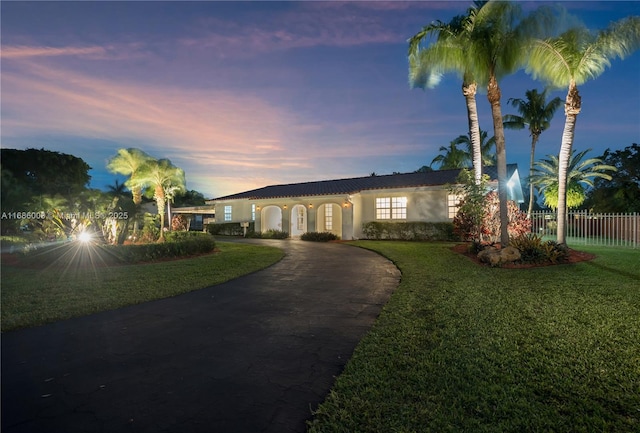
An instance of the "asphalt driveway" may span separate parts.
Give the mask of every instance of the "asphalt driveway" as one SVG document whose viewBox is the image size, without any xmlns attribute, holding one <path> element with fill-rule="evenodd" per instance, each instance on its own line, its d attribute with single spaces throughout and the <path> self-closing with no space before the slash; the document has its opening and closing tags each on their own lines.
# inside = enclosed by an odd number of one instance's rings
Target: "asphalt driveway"
<svg viewBox="0 0 640 433">
<path fill-rule="evenodd" d="M 141 432 L 276 433 L 305 432 L 305 422 L 325 396 L 361 338 L 366 334 L 400 280 L 400 273 L 392 263 L 372 252 L 338 243 L 315 243 L 292 240 L 281 241 L 253 240 L 257 242 L 284 248 L 286 257 L 271 267 L 226 283 L 175 297 L 2 335 L 2 433 Z"/>
</svg>

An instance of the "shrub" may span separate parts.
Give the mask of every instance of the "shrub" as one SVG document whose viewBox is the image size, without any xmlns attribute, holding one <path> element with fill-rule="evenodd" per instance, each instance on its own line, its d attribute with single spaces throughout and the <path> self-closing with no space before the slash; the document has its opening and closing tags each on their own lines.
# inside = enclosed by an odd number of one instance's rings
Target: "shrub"
<svg viewBox="0 0 640 433">
<path fill-rule="evenodd" d="M 458 240 L 453 232 L 453 227 L 452 223 L 446 222 L 439 222 L 435 223 L 425 222 L 387 222 L 371 221 L 373 222 L 364 223 L 362 227 L 365 239 L 373 239 L 378 240 L 385 239 L 400 240 L 423 241 L 447 241 Z"/>
<path fill-rule="evenodd" d="M 161 259 L 183 257 L 212 252 L 215 248 L 215 242 L 214 237 L 205 233 L 191 232 L 169 232 L 166 236 L 166 241 L 162 243 L 155 243 L 115 246 L 109 245 L 101 246 L 107 253 L 118 258 L 120 262 L 131 263 L 150 261 Z"/>
<path fill-rule="evenodd" d="M 216 223 L 207 225 L 207 232 L 213 235 L 234 236 L 244 236 L 244 228 L 237 222 L 232 223 Z M 249 226 L 247 229 L 247 234 L 254 232 L 255 228 L 255 222 L 251 221 L 253 222 L 249 222 Z"/>
<path fill-rule="evenodd" d="M 510 240 L 510 246 L 517 248 L 520 252 L 522 256 L 520 260 L 523 263 L 549 263 L 556 264 L 567 260 L 569 255 L 568 248 L 551 240 L 547 241 L 543 241 L 541 237 L 533 233 L 528 233 L 514 238 Z"/>
<path fill-rule="evenodd" d="M 173 216 L 171 223 L 171 227 L 173 231 L 187 231 L 189 227 L 189 221 L 188 219 L 185 215 L 179 214 Z"/>
<path fill-rule="evenodd" d="M 470 211 L 469 212 L 464 199 L 461 203 L 460 208 L 453 221 L 454 232 L 464 240 L 468 240 L 481 243 L 485 242 L 494 243 L 500 239 L 500 229 L 499 198 L 497 192 L 491 191 L 484 196 L 484 214 L 479 227 L 476 212 Z M 510 237 L 517 237 L 525 234 L 531 232 L 531 221 L 527 218 L 526 213 L 520 210 L 517 204 L 513 201 L 508 201 L 508 231 Z"/>
<path fill-rule="evenodd" d="M 289 233 L 285 231 L 280 230 L 270 229 L 265 232 L 261 233 L 260 237 L 264 239 L 286 239 L 289 237 Z"/>
<path fill-rule="evenodd" d="M 301 235 L 301 240 L 309 241 L 322 242 L 337 240 L 340 238 L 333 233 L 329 232 L 307 232 Z"/>
</svg>

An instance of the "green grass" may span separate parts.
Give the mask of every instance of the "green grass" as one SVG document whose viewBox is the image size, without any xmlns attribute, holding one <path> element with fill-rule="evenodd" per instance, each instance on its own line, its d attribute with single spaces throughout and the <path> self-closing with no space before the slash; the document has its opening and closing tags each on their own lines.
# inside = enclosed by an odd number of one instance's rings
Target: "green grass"
<svg viewBox="0 0 640 433">
<path fill-rule="evenodd" d="M 394 261 L 402 272 L 402 281 L 368 335 L 362 340 L 324 403 L 319 408 L 308 430 L 315 433 L 350 432 L 640 432 L 640 250 L 596 248 L 581 248 L 598 256 L 595 261 L 530 269 L 493 269 L 476 265 L 466 258 L 451 252 L 449 244 L 386 242 L 356 242 L 361 246 L 377 251 Z"/>
<path fill-rule="evenodd" d="M 194 258 L 153 263 L 123 266 L 100 266 L 101 258 L 79 254 L 75 260 L 63 259 L 43 269 L 26 269 L 2 264 L 1 283 L 2 292 L 1 305 L 2 332 L 34 326 L 152 300 L 164 298 L 221 283 L 245 274 L 267 267 L 282 258 L 284 253 L 278 248 L 218 242 L 219 252 Z M 81 261 L 82 266 L 73 266 Z M 90 266 L 91 260 L 97 266 Z"/>
</svg>

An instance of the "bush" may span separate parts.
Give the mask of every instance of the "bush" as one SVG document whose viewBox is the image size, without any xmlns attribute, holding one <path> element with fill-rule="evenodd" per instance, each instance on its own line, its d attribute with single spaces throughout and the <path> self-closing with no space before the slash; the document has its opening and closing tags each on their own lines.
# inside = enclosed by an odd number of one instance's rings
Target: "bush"
<svg viewBox="0 0 640 433">
<path fill-rule="evenodd" d="M 301 235 L 301 240 L 309 241 L 322 242 L 337 240 L 340 238 L 333 233 L 329 232 L 307 232 Z"/>
<path fill-rule="evenodd" d="M 192 232 L 169 232 L 166 236 L 166 241 L 162 243 L 154 243 L 116 246 L 109 245 L 101 246 L 107 253 L 116 257 L 120 262 L 129 263 L 133 263 L 151 261 L 160 259 L 171 258 L 184 257 L 212 252 L 215 248 L 215 241 L 213 236 L 204 233 Z"/>
<path fill-rule="evenodd" d="M 237 222 L 232 223 L 216 223 L 207 225 L 207 232 L 213 235 L 232 236 L 244 236 L 244 228 Z M 247 234 L 255 232 L 255 222 L 251 221 L 253 222 L 249 222 L 249 226 L 247 229 Z"/>
<path fill-rule="evenodd" d="M 448 222 L 440 222 L 436 223 L 424 222 L 385 222 L 374 221 L 363 224 L 363 234 L 366 239 L 373 239 L 378 240 L 385 239 L 400 240 L 423 241 L 453 241 L 458 240 L 453 231 L 453 224 Z"/>
<path fill-rule="evenodd" d="M 260 236 L 258 237 L 265 239 L 286 239 L 289 237 L 289 233 L 285 231 L 271 229 L 258 235 Z"/>
<path fill-rule="evenodd" d="M 569 252 L 566 246 L 557 243 L 551 240 L 547 241 L 543 241 L 541 237 L 533 233 L 528 233 L 514 238 L 510 240 L 510 246 L 517 248 L 521 254 L 520 262 L 525 263 L 533 263 L 537 264 L 544 263 L 549 263 L 556 264 L 568 260 Z"/>
<path fill-rule="evenodd" d="M 484 243 L 484 242 L 493 243 L 500 241 L 500 229 L 499 198 L 497 192 L 491 191 L 484 196 L 484 213 L 479 227 L 476 212 L 467 212 L 464 199 L 461 203 L 460 208 L 453 221 L 454 231 L 462 240 Z M 517 204 L 513 201 L 508 201 L 507 205 L 508 213 L 508 232 L 510 237 L 516 237 L 521 236 L 531 231 L 531 221 L 527 217 L 526 213 L 520 210 Z"/>
</svg>

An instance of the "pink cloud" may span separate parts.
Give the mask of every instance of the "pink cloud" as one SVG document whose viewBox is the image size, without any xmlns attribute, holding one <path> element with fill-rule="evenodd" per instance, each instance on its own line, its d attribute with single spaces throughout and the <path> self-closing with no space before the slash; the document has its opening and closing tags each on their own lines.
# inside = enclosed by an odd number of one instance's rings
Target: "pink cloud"
<svg viewBox="0 0 640 433">
<path fill-rule="evenodd" d="M 2 58 L 10 59 L 15 58 L 43 57 L 66 56 L 104 55 L 106 51 L 104 47 L 99 46 L 81 47 L 63 47 L 61 48 L 37 46 L 3 46 L 0 54 Z"/>
</svg>

